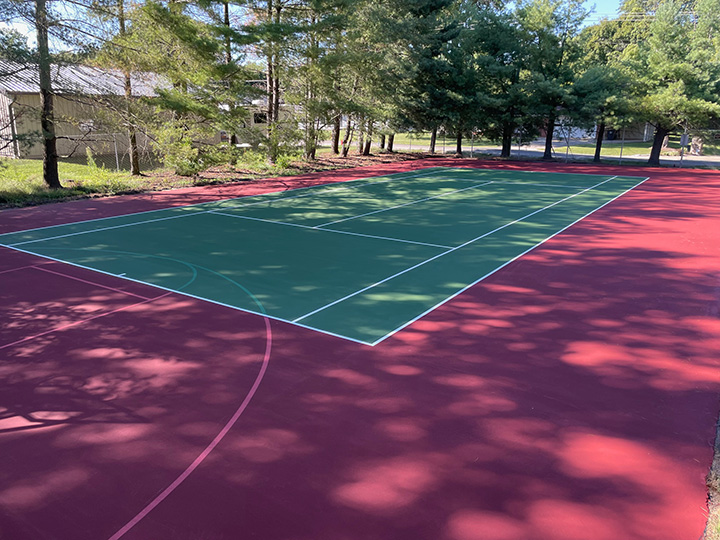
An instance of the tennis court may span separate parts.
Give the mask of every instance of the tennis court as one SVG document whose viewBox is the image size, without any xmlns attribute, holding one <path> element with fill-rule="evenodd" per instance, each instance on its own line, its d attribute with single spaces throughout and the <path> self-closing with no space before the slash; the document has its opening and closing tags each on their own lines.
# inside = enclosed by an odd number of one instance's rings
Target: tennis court
<svg viewBox="0 0 720 540">
<path fill-rule="evenodd" d="M 465 169 L 438 167 L 387 176 L 366 178 L 337 185 L 315 187 L 136 214 L 0 235 L 0 245 L 148 284 L 366 344 L 376 344 L 551 237 L 646 180 L 642 177 Z"/>
<path fill-rule="evenodd" d="M 701 536 L 707 516 L 705 477 L 712 461 L 720 384 L 717 349 L 720 342 L 720 173 L 709 171 L 445 159 L 428 159 L 304 176 L 0 210 L 0 540 L 537 540 L 674 540 Z"/>
</svg>

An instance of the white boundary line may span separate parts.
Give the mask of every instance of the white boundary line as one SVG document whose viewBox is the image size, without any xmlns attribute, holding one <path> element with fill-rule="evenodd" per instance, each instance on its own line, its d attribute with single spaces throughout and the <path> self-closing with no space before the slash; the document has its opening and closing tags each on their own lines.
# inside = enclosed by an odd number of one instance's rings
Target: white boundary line
<svg viewBox="0 0 720 540">
<path fill-rule="evenodd" d="M 153 219 L 118 225 L 82 231 L 49 237 L 45 237 L 33 240 L 29 240 L 12 244 L 0 244 L 8 247 L 12 247 L 39 242 L 81 235 L 128 227 L 169 220 L 201 215 L 209 213 L 209 211 L 199 211 L 186 214 Z M 21 233 L 25 231 L 20 231 Z"/>
<path fill-rule="evenodd" d="M 326 226 L 351 220 L 404 207 L 423 202 L 470 190 L 474 189 L 494 183 L 493 181 L 489 181 L 483 183 L 456 190 L 451 191 L 434 196 L 409 202 L 394 206 L 369 212 L 317 225 L 313 228 L 321 228 Z"/>
<path fill-rule="evenodd" d="M 381 338 L 371 343 L 374 346 L 389 338 L 398 332 L 417 321 L 429 313 L 458 296 L 467 290 L 503 268 L 566 230 L 579 222 L 642 184 L 651 178 L 647 177 L 638 183 L 579 218 L 518 255 L 507 261 L 457 292 L 428 309 L 411 320 L 398 327 Z M 620 178 L 640 178 L 642 177 L 628 177 Z"/>
<path fill-rule="evenodd" d="M 279 322 L 293 325 L 327 335 L 363 345 L 374 346 L 384 341 L 411 324 L 415 322 L 435 309 L 448 302 L 463 292 L 501 269 L 567 229 L 640 185 L 651 178 L 646 176 L 644 179 L 586 214 L 529 249 L 518 255 L 452 295 L 428 309 L 421 314 L 375 341 L 371 342 L 357 339 L 298 322 L 297 321 L 310 315 L 309 313 L 295 320 L 289 320 L 274 316 L 231 305 L 218 301 L 194 295 L 155 284 L 121 275 L 114 274 L 109 272 L 60 259 L 11 246 L 2 244 L 0 245 L 16 251 L 39 257 L 44 259 L 67 264 L 83 269 L 90 270 L 121 279 L 144 285 L 149 286 L 191 298 L 207 302 L 246 313 L 262 316 Z M 183 208 L 209 203 L 200 203 L 185 206 L 165 208 L 164 209 L 139 212 L 137 214 L 154 212 L 176 208 Z M 642 178 L 633 176 L 615 176 L 597 185 L 600 185 L 615 178 Z M 557 204 L 591 189 L 592 187 L 552 204 Z M 22 231 L 17 232 L 25 232 L 62 226 L 63 225 L 57 225 Z M 306 188 L 296 188 L 299 189 L 306 189 L 314 187 L 321 187 L 329 184 L 324 184 L 317 186 L 309 186 Z M 97 221 L 111 218 L 96 218 L 88 221 Z M 189 215 L 195 215 L 204 213 L 206 212 L 198 212 Z M 459 246 L 451 249 L 453 251 L 463 246 Z M 476 169 L 479 170 L 498 170 L 496 169 Z M 348 182 L 366 179 L 361 179 L 349 180 Z M 422 262 L 421 265 L 431 261 L 429 260 Z M 405 273 L 413 268 L 410 268 L 401 273 Z M 575 174 L 573 173 L 557 173 L 560 174 Z M 475 239 L 463 245 L 476 241 Z M 439 172 L 446 172 L 447 168 Z M 588 176 L 600 176 L 598 175 L 585 175 Z M 533 212 L 536 213 L 546 208 Z M 536 172 L 534 171 L 523 171 L 526 172 Z M 581 175 L 584 173 L 577 173 Z"/>
<path fill-rule="evenodd" d="M 391 177 L 393 178 L 381 177 L 376 178 L 386 178 L 375 182 L 370 182 L 357 186 L 351 186 L 341 185 L 346 182 L 339 182 L 335 184 L 325 184 L 290 190 L 290 192 L 317 187 L 337 186 L 340 183 L 340 187 L 326 190 L 325 193 L 330 194 L 340 191 L 355 189 L 360 189 L 364 187 L 380 184 L 387 183 L 398 180 L 405 180 L 409 178 L 415 178 L 438 173 L 443 171 L 432 171 L 419 174 L 406 176 L 401 178 Z M 276 197 L 241 205 L 234 205 L 227 208 L 222 208 L 222 203 L 238 200 L 249 199 L 266 196 L 266 194 L 215 201 L 220 203 L 221 209 L 229 210 L 240 209 L 263 204 L 270 204 L 287 200 L 317 196 L 317 194 L 311 193 L 303 193 L 303 194 L 285 197 Z M 268 195 L 278 193 L 288 193 L 288 191 L 283 192 L 273 192 Z M 354 182 L 362 179 L 345 181 L 347 182 Z M 215 204 L 214 203 L 199 203 L 204 205 Z M 370 178 L 365 178 L 361 180 L 366 180 Z"/>
<path fill-rule="evenodd" d="M 260 194 L 237 197 L 184 205 L 170 206 L 164 208 L 134 212 L 114 216 L 110 216 L 46 226 L 4 233 L 0 233 L 0 237 L 8 235 L 32 232 L 42 230 L 107 220 L 118 219 L 126 217 L 158 212 L 209 205 L 244 199 L 252 199 L 280 194 L 276 197 L 268 197 L 274 200 L 281 200 L 311 195 L 304 195 L 289 197 L 280 197 L 284 193 L 288 193 L 316 188 L 330 187 L 375 178 L 386 178 L 386 180 L 364 184 L 371 185 L 410 178 L 442 172 L 446 172 L 451 168 L 429 167 L 419 174 L 400 178 L 398 176 L 414 171 L 401 172 L 383 176 L 367 177 L 302 187 L 284 191 L 276 191 Z M 259 201 L 252 205 L 265 203 L 269 201 Z M 340 189 L 350 189 L 355 186 L 348 186 Z M 0 243 L 0 245 L 8 245 Z M 244 205 L 242 207 L 251 205 Z"/>
<path fill-rule="evenodd" d="M 66 234 L 29 240 L 12 244 L 0 244 L 11 247 L 75 236 L 116 229 L 181 218 L 189 217 L 206 214 L 215 214 L 236 217 L 229 214 L 224 214 L 216 210 L 198 210 L 198 211 L 185 214 L 128 223 L 75 232 Z M 373 182 L 362 186 L 347 186 L 331 190 L 329 190 L 330 193 L 338 191 L 382 183 L 386 183 L 395 180 L 404 180 L 408 178 L 413 178 L 427 174 L 433 174 L 434 172 L 420 174 L 404 177 L 400 179 L 396 178 L 392 178 L 377 182 Z M 269 201 L 258 201 L 246 205 L 236 206 L 226 209 L 229 210 L 238 209 L 261 204 L 267 204 Z M 211 204 L 213 203 L 199 203 L 195 205 L 189 205 L 181 207 L 174 207 L 163 209 L 168 211 L 173 209 L 198 207 Z M 312 196 L 312 193 L 288 197 L 280 197 L 276 199 L 279 201 Z M 77 223 L 66 224 L 48 227 L 40 228 L 41 229 L 56 227 L 71 226 Z M 9 234 L 20 234 L 25 232 L 29 232 L 40 229 L 31 229 L 27 231 L 19 231 L 15 233 L 6 233 Z M 448 246 L 439 246 L 431 244 L 424 244 L 436 247 L 448 248 Z M 240 200 L 244 198 L 237 198 L 224 201 Z M 126 216 L 137 215 L 144 213 L 143 212 L 136 214 L 127 214 Z M 114 218 L 98 218 L 98 220 L 106 219 L 115 219 Z M 271 221 L 254 218 L 260 221 Z M 156 212 L 161 210 L 147 211 L 150 212 Z M 125 216 L 116 216 L 117 219 Z M 287 225 L 293 225 L 289 223 L 283 223 Z M 394 239 L 398 242 L 403 240 Z M 284 193 L 282 192 L 272 192 L 275 193 Z M 92 222 L 97 220 L 88 220 Z M 278 224 L 283 222 L 274 222 Z M 411 242 L 421 244 L 420 242 Z M 319 187 L 317 186 L 308 186 L 311 187 Z M 306 188 L 297 188 L 300 189 L 308 189 Z M 84 222 L 77 222 L 78 224 Z M 391 238 L 385 238 L 391 240 Z"/>
<path fill-rule="evenodd" d="M 371 345 L 371 343 L 335 333 L 308 325 L 292 322 L 294 321 L 260 312 L 235 306 L 204 297 L 195 295 L 149 282 L 136 279 L 123 275 L 114 274 L 110 272 L 46 255 L 13 247 L 5 246 L 10 249 L 45 259 L 70 265 L 75 267 L 93 271 L 106 275 L 140 284 L 157 288 L 169 292 L 174 293 L 191 298 L 208 302 L 238 311 L 257 315 L 271 319 L 280 322 L 316 331 L 320 333 L 347 340 L 364 345 Z M 91 253 L 92 249 L 85 252 Z"/>
<path fill-rule="evenodd" d="M 534 186 L 547 187 L 553 187 L 569 189 L 576 189 L 581 190 L 586 188 L 582 186 L 576 186 L 555 184 L 537 183 L 523 182 L 501 181 L 503 182 L 496 181 L 497 184 L 502 185 L 518 185 L 534 187 Z"/>
<path fill-rule="evenodd" d="M 524 172 L 536 174 L 564 175 L 583 176 L 604 176 L 600 174 L 578 173 L 566 172 L 544 171 L 532 170 L 526 170 L 524 171 L 512 171 L 515 172 Z M 643 179 L 637 185 L 645 181 L 648 177 L 644 178 L 639 176 L 626 175 L 616 175 L 616 178 L 620 178 Z"/>
<path fill-rule="evenodd" d="M 507 223 L 455 247 L 445 252 L 441 253 L 377 282 L 372 284 L 301 316 L 292 321 L 296 322 L 316 314 L 326 309 L 367 291 L 426 264 L 475 242 L 507 227 L 524 220 L 534 215 L 600 186 L 618 177 L 614 176 L 599 183 L 530 213 L 522 217 Z"/>
<path fill-rule="evenodd" d="M 330 229 L 322 229 L 315 226 L 310 226 L 279 221 L 269 220 L 258 218 L 215 211 L 210 211 L 207 213 L 238 219 L 242 219 L 261 222 L 271 224 L 287 226 L 322 232 L 328 232 L 362 237 L 376 239 L 427 246 L 444 249 L 452 249 L 452 246 L 441 245 L 421 242 L 381 236 Z"/>
<path fill-rule="evenodd" d="M 582 176 L 593 176 L 597 177 L 608 176 L 604 174 L 578 173 L 568 172 L 533 170 L 496 169 L 486 168 L 460 167 L 450 167 L 446 168 L 455 171 L 480 171 L 503 172 L 536 174 L 563 175 Z M 648 179 L 643 177 L 630 175 L 617 175 L 617 178 L 639 179 L 642 181 L 636 185 L 638 185 Z"/>
</svg>

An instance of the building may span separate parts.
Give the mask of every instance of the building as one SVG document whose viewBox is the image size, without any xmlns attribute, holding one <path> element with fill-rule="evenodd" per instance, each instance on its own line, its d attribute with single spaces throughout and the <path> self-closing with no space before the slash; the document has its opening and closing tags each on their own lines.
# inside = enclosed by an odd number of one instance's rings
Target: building
<svg viewBox="0 0 720 540">
<path fill-rule="evenodd" d="M 102 69 L 79 65 L 52 65 L 51 70 L 58 153 L 63 156 L 84 155 L 88 147 L 96 154 L 126 153 L 128 143 L 125 134 L 114 133 L 102 124 L 100 110 L 106 109 L 111 98 L 125 97 L 124 76 L 121 71 Z M 0 61 L 0 157 L 13 158 L 42 158 L 40 119 L 40 96 L 39 77 L 37 65 L 26 65 Z M 157 75 L 150 73 L 133 73 L 131 80 L 133 97 L 153 96 L 161 81 Z"/>
<path fill-rule="evenodd" d="M 51 70 L 58 155 L 65 158 L 72 157 L 85 158 L 88 148 L 95 155 L 114 155 L 119 161 L 128 151 L 128 136 L 102 119 L 108 117 L 108 110 L 114 106 L 121 106 L 125 97 L 124 74 L 119 70 L 102 69 L 83 65 L 52 65 Z M 43 148 L 41 143 L 39 74 L 37 65 L 25 65 L 0 60 L 0 157 L 11 158 L 42 158 Z M 157 89 L 169 84 L 157 74 L 144 72 L 134 72 L 131 77 L 132 98 L 155 97 Z M 243 104 L 249 111 L 249 126 L 265 127 L 267 120 L 263 108 L 263 99 L 256 102 Z M 219 131 L 211 142 L 217 143 L 230 141 L 229 134 Z M 148 146 L 149 138 L 138 132 L 138 145 L 142 148 Z M 252 86 L 259 87 L 264 81 L 247 81 Z"/>
</svg>

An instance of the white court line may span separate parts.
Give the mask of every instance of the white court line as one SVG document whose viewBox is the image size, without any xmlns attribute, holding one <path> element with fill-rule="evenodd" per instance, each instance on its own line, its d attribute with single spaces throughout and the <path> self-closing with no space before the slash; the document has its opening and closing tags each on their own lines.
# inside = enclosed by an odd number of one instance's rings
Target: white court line
<svg viewBox="0 0 720 540">
<path fill-rule="evenodd" d="M 425 172 L 419 174 L 406 176 L 401 178 L 394 177 L 374 182 L 367 183 L 357 186 L 343 186 L 332 189 L 328 189 L 320 194 L 326 193 L 331 194 L 340 191 L 355 189 L 360 189 L 366 186 L 370 186 L 390 182 L 397 180 L 405 180 L 409 178 L 415 178 L 446 171 L 438 170 L 437 171 Z M 229 205 L 229 208 L 221 208 L 228 210 L 240 209 L 263 204 L 270 204 L 281 201 L 318 196 L 316 193 L 302 193 L 304 194 L 286 197 L 277 197 L 242 205 Z M 230 199 L 223 201 L 218 201 L 222 207 L 222 203 L 237 200 L 259 197 L 263 195 L 258 196 Z M 311 187 L 325 187 L 329 185 L 334 186 L 338 184 L 325 184 L 320 186 L 308 186 Z M 309 188 L 297 188 L 297 190 L 304 189 Z M 201 203 L 204 204 L 214 204 L 212 203 Z M 282 194 L 287 192 L 278 192 Z"/>
<path fill-rule="evenodd" d="M 579 218 L 516 256 L 509 260 L 440 302 L 393 330 L 374 342 L 370 343 L 372 347 L 389 338 L 434 310 L 458 296 L 468 289 L 472 287 L 503 268 L 566 230 L 597 211 L 639 186 L 651 177 L 646 177 L 638 183 Z M 623 178 L 643 178 L 641 177 L 620 177 Z"/>
<path fill-rule="evenodd" d="M 330 222 L 325 223 L 314 226 L 315 228 L 319 228 L 355 219 L 404 207 L 439 198 L 484 186 L 493 183 L 493 181 L 489 181 L 483 183 L 452 191 L 444 193 L 438 195 L 417 200 L 390 207 L 369 212 L 362 214 L 349 217 Z"/>
<path fill-rule="evenodd" d="M 324 334 L 365 345 L 370 345 L 369 342 L 364 341 L 339 334 L 313 326 L 294 322 L 291 320 L 261 312 L 241 307 L 215 300 L 205 297 L 196 295 L 177 289 L 170 288 L 154 283 L 137 279 L 124 275 L 120 275 L 92 267 L 43 254 L 25 250 L 20 248 L 10 247 L 9 249 L 35 256 L 52 261 L 70 265 L 75 267 L 93 271 L 106 275 L 148 286 L 151 286 L 168 292 L 175 293 L 187 297 L 207 302 L 246 313 L 258 315 L 277 321 L 293 325 L 315 331 Z"/>
<path fill-rule="evenodd" d="M 199 211 L 180 215 L 153 219 L 119 225 L 111 226 L 65 234 L 51 237 L 45 237 L 37 239 L 25 241 L 7 245 L 8 247 L 12 247 L 50 240 L 54 240 L 69 237 L 98 232 L 145 224 L 187 217 L 200 215 L 209 213 L 209 211 Z M 24 231 L 19 231 L 19 233 L 26 232 Z M 8 233 L 12 235 L 16 233 Z"/>
<path fill-rule="evenodd" d="M 514 174 L 517 173 L 539 174 L 558 175 L 563 175 L 595 177 L 602 177 L 606 175 L 600 174 L 565 172 L 554 171 L 532 170 L 495 169 L 487 168 L 457 167 L 448 167 L 448 169 L 455 171 L 484 171 L 508 173 Z M 627 178 L 638 179 L 642 180 L 637 185 L 645 181 L 647 178 L 636 176 L 632 176 L 616 175 L 616 178 Z"/>
<path fill-rule="evenodd" d="M 391 173 L 392 177 L 382 176 L 359 178 L 330 183 L 295 188 L 285 191 L 277 191 L 255 195 L 244 196 L 190 204 L 136 212 L 114 216 L 110 216 L 46 226 L 4 233 L 0 234 L 0 238 L 5 235 L 9 235 L 33 232 L 43 230 L 108 220 L 119 219 L 126 217 L 173 210 L 211 205 L 226 202 L 245 199 L 251 199 L 304 190 L 317 189 L 352 183 L 375 178 L 387 178 L 384 180 L 363 185 L 371 185 L 410 178 L 446 172 L 452 169 L 445 167 L 430 167 L 426 169 L 422 169 L 423 173 L 400 177 L 407 172 Z M 271 200 L 281 200 L 312 195 L 312 194 L 289 197 L 267 197 Z M 331 192 L 343 189 L 350 189 L 357 186 L 347 186 L 336 189 L 330 189 L 326 191 Z M 264 200 L 251 205 L 265 203 L 269 201 Z M 8 246 L 0 242 L 0 245 Z"/>
<path fill-rule="evenodd" d="M 439 254 L 377 282 L 370 285 L 343 297 L 293 320 L 294 323 L 318 313 L 330 307 L 367 291 L 426 264 L 475 242 L 507 227 L 524 220 L 538 213 L 548 209 L 588 191 L 596 188 L 618 177 L 616 175 L 597 184 L 530 213 L 524 216 L 468 241 L 445 252 Z"/>
<path fill-rule="evenodd" d="M 219 215 L 239 219 L 243 219 L 262 222 L 272 224 L 288 226 L 317 231 L 322 232 L 327 232 L 377 239 L 434 247 L 444 249 L 451 249 L 451 246 L 441 245 L 401 239 L 390 237 L 379 236 L 332 229 L 320 229 L 314 226 L 309 226 L 286 222 L 270 220 L 240 215 L 231 214 L 217 211 L 209 211 L 210 214 Z"/>
<path fill-rule="evenodd" d="M 25 241 L 6 245 L 9 247 L 19 246 L 48 240 L 52 240 L 92 233 L 122 228 L 168 220 L 219 212 L 212 210 L 204 210 L 195 212 L 179 215 L 140 221 L 118 225 L 97 228 L 89 230 L 48 237 Z M 389 182 L 395 180 L 402 180 L 419 176 L 433 174 L 440 171 L 431 171 L 431 172 L 399 178 L 394 178 L 362 185 L 370 185 Z M 239 206 L 233 206 L 229 209 L 243 208 L 260 204 L 268 204 L 266 200 Z M 282 200 L 313 196 L 313 193 L 287 197 L 281 197 L 277 198 L 278 201 Z M 162 210 L 173 210 L 176 208 L 186 208 L 196 206 L 206 206 L 214 203 L 200 203 L 195 205 L 190 205 L 182 207 L 168 208 Z M 327 191 L 330 193 L 362 186 L 348 186 Z M 77 223 L 73 223 L 54 226 L 44 228 L 60 227 L 74 225 Z M 16 233 L 7 233 L 10 234 L 18 234 L 30 231 L 19 231 Z M 100 220 L 105 219 L 115 219 L 114 218 L 99 218 Z M 243 198 L 229 199 L 230 200 L 238 200 Z M 116 216 L 115 218 L 126 217 L 124 216 Z M 448 246 L 435 246 L 446 248 Z M 318 186 L 308 186 L 312 188 Z M 297 188 L 301 190 L 307 188 Z M 97 220 L 88 220 L 92 222 Z"/>
<path fill-rule="evenodd" d="M 508 181 L 495 181 L 496 184 L 501 185 L 518 185 L 529 186 L 552 187 L 564 188 L 577 189 L 587 189 L 583 186 L 560 185 L 558 184 L 534 183 L 526 182 L 518 181 L 520 182 Z"/>
</svg>

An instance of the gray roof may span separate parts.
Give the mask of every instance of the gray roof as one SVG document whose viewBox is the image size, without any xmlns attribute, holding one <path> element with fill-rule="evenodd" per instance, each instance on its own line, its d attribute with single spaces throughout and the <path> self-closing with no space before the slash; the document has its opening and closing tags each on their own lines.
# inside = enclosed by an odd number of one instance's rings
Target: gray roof
<svg viewBox="0 0 720 540">
<path fill-rule="evenodd" d="M 103 69 L 81 65 L 58 65 L 52 64 L 51 69 L 52 84 L 54 93 L 59 94 L 90 95 L 124 95 L 124 74 L 119 70 Z M 39 78 L 37 65 L 0 61 L 0 91 L 9 94 L 39 94 Z M 131 76 L 132 96 L 157 96 L 155 88 L 165 85 L 160 77 L 156 74 L 144 72 L 133 72 Z"/>
</svg>

